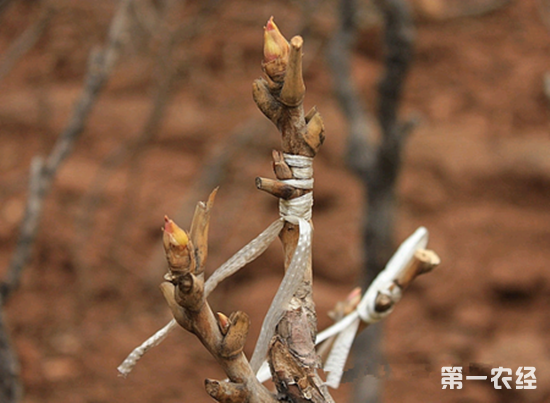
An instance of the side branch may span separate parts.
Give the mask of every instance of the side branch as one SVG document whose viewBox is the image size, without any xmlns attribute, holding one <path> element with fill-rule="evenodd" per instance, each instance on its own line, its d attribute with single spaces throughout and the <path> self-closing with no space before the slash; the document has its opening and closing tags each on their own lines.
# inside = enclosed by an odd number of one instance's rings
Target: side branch
<svg viewBox="0 0 550 403">
<path fill-rule="evenodd" d="M 182 230 L 172 220 L 165 218 L 163 241 L 169 269 L 165 277 L 167 281 L 161 284 L 161 290 L 178 324 L 195 335 L 221 366 L 230 380 L 222 381 L 207 380 L 205 386 L 208 393 L 215 399 L 221 402 L 239 402 L 262 403 L 277 402 L 276 398 L 258 381 L 245 356 L 243 350 L 250 324 L 248 316 L 244 312 L 236 311 L 228 317 L 221 313 L 214 314 L 205 297 L 204 266 L 207 256 L 208 233 L 210 214 L 216 192 L 214 191 L 207 202 L 198 204 L 189 233 Z"/>
<path fill-rule="evenodd" d="M 110 27 L 108 43 L 102 51 L 91 53 L 84 88 L 67 126 L 58 138 L 51 152 L 43 163 L 36 162 L 33 170 L 31 180 L 34 184 L 28 197 L 23 221 L 21 225 L 19 238 L 8 271 L 8 280 L 2 285 L 0 302 L 5 301 L 18 286 L 22 272 L 31 257 L 31 252 L 38 229 L 44 199 L 50 190 L 56 174 L 61 165 L 71 152 L 74 145 L 82 133 L 89 115 L 118 58 L 128 26 L 130 0 L 123 0 L 120 5 Z"/>
<path fill-rule="evenodd" d="M 287 107 L 296 107 L 301 105 L 305 96 L 305 86 L 302 75 L 302 52 L 303 40 L 300 36 L 296 36 L 291 39 L 290 45 L 291 43 L 288 68 L 280 95 L 280 102 Z"/>
</svg>

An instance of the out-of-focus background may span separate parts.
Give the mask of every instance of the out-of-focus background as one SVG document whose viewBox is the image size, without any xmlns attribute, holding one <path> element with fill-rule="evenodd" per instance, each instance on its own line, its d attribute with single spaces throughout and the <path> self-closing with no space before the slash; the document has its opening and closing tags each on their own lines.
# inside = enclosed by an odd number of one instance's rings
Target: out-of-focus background
<svg viewBox="0 0 550 403">
<path fill-rule="evenodd" d="M 336 1 L 223 1 L 217 2 L 136 0 L 130 29 L 124 37 L 118 61 L 72 153 L 61 168 L 46 201 L 33 258 L 6 309 L 6 321 L 20 361 L 25 403 L 174 402 L 210 401 L 203 387 L 204 377 L 224 379 L 222 371 L 194 337 L 178 329 L 163 344 L 146 355 L 127 379 L 117 377 L 116 368 L 129 352 L 171 318 L 158 287 L 165 269 L 160 251 L 161 227 L 165 213 L 187 228 L 196 201 L 205 199 L 212 187 L 220 185 L 211 223 L 210 272 L 277 218 L 276 199 L 254 189 L 255 176 L 271 177 L 270 149 L 280 147 L 277 131 L 258 111 L 251 98 L 251 82 L 261 74 L 263 26 L 271 14 L 287 38 L 301 32 L 305 36 L 306 108 L 316 105 L 324 118 L 327 139 L 315 161 L 314 253 L 315 291 L 320 329 L 331 323 L 326 313 L 357 283 L 362 259 L 360 233 L 364 200 L 362 186 L 344 164 L 347 125 L 333 94 L 332 78 L 326 62 L 326 46 L 336 28 Z M 543 0 L 488 1 L 411 0 L 416 28 L 415 55 L 404 93 L 402 116 L 417 115 L 419 122 L 407 143 L 402 174 L 398 182 L 397 243 L 423 224 L 430 230 L 430 247 L 437 251 L 443 262 L 436 272 L 418 279 L 386 322 L 385 350 L 391 371 L 384 381 L 385 402 L 550 402 L 550 125 L 550 83 L 545 87 L 545 76 L 550 69 L 550 2 Z M 12 256 L 25 203 L 31 158 L 48 153 L 69 119 L 82 90 L 89 53 L 104 45 L 118 3 L 110 0 L 80 1 L 70 0 L 12 1 L 1 8 L 0 23 L 0 273 L 3 277 Z M 253 320 L 246 353 L 251 354 L 263 318 L 282 275 L 281 247 L 275 244 L 259 259 L 220 286 L 211 297 L 212 308 L 228 313 L 243 309 Z M 354 80 L 369 109 L 376 110 L 376 84 L 382 71 L 382 24 L 371 4 L 360 3 L 356 16 L 360 29 L 352 61 Z M 489 381 L 465 381 L 462 390 L 441 390 L 441 366 L 477 364 L 481 372 L 494 367 L 536 366 L 537 390 L 495 390 Z M 347 401 L 351 384 L 345 383 L 334 395 L 337 401 Z"/>
</svg>

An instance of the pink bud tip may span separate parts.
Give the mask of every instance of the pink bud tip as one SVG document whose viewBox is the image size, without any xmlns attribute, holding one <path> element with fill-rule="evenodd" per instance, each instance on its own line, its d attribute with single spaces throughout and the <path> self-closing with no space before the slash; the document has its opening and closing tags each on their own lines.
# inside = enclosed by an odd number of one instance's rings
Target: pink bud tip
<svg viewBox="0 0 550 403">
<path fill-rule="evenodd" d="M 290 47 L 287 40 L 283 36 L 274 22 L 272 16 L 268 21 L 264 29 L 264 63 L 267 63 L 273 60 L 280 59 L 287 60 Z"/>
<path fill-rule="evenodd" d="M 169 236 L 170 241 L 174 244 L 185 247 L 188 242 L 188 237 L 185 231 L 180 228 L 177 224 L 166 216 L 164 218 L 165 222 L 164 229 L 165 234 Z"/>
</svg>

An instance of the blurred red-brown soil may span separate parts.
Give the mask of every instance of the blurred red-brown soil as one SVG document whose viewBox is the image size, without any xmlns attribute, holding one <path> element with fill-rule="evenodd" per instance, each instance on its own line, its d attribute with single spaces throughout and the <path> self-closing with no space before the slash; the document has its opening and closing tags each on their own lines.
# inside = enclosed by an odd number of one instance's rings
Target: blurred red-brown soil
<svg viewBox="0 0 550 403">
<path fill-rule="evenodd" d="M 102 163 L 118 147 L 139 134 L 149 112 L 156 84 L 155 56 L 159 40 L 143 48 L 139 37 L 133 38 L 94 110 L 81 140 L 62 169 L 48 198 L 33 259 L 7 308 L 7 319 L 20 360 L 25 392 L 23 403 L 175 402 L 210 401 L 203 388 L 204 378 L 224 378 L 224 374 L 193 336 L 179 330 L 143 358 L 128 379 L 117 378 L 116 368 L 128 353 L 171 318 L 158 289 L 163 268 L 153 269 L 151 261 L 160 247 L 160 228 L 164 214 L 174 216 L 212 156 L 222 150 L 245 122 L 257 134 L 228 164 L 212 216 L 209 270 L 213 270 L 269 224 L 277 215 L 274 199 L 254 189 L 255 176 L 270 176 L 270 149 L 278 147 L 277 132 L 263 118 L 250 97 L 251 82 L 260 75 L 262 26 L 273 13 L 283 33 L 291 37 L 300 27 L 300 11 L 294 2 L 257 2 L 242 0 L 221 3 L 206 17 L 198 35 L 174 51 L 184 68 L 174 84 L 173 99 L 158 133 L 140 154 L 138 189 L 128 208 L 123 194 L 135 171 L 126 162 L 110 176 L 99 199 L 92 228 L 79 228 L 77 216 Z M 550 32 L 542 21 L 537 0 L 523 0 L 482 16 L 438 20 L 418 17 L 415 61 L 404 93 L 403 116 L 418 114 L 421 123 L 408 141 L 399 192 L 396 240 L 400 241 L 422 224 L 430 230 L 430 246 L 441 256 L 443 264 L 434 272 L 417 280 L 386 323 L 385 349 L 392 372 L 385 381 L 385 402 L 550 402 L 550 107 L 543 85 L 543 76 L 550 68 Z M 51 1 L 57 10 L 39 42 L 0 83 L 0 275 L 4 273 L 12 253 L 23 211 L 30 161 L 34 155 L 47 152 L 66 123 L 82 87 L 88 53 L 103 42 L 114 10 L 114 1 Z M 316 105 L 324 117 L 327 139 L 315 163 L 314 253 L 315 295 L 321 329 L 331 322 L 325 313 L 351 290 L 361 268 L 360 229 L 364 192 L 344 163 L 346 125 L 333 96 L 323 50 L 334 24 L 334 4 L 326 2 L 311 21 L 311 40 L 306 39 L 305 53 L 308 64 L 306 107 Z M 210 300 L 214 308 L 227 313 L 238 309 L 249 313 L 253 322 L 246 353 L 250 354 L 262 320 L 282 275 L 280 246 L 274 244 L 265 255 L 218 288 Z M 462 390 L 441 390 L 441 366 L 477 364 L 484 368 L 536 366 L 537 390 L 495 390 L 489 381 L 465 381 Z M 354 75 L 365 100 L 375 109 L 376 85 L 382 67 L 379 28 L 364 27 L 353 60 Z M 0 53 L 37 18 L 36 5 L 26 2 L 10 6 L 0 17 Z M 175 17 L 189 25 L 198 3 L 193 2 Z M 118 217 L 130 207 L 131 216 L 121 236 L 116 236 Z M 349 397 L 349 382 L 333 394 L 342 403 Z M 84 230 L 90 233 L 85 245 L 78 244 Z M 190 196 L 205 200 L 207 192 Z"/>
</svg>

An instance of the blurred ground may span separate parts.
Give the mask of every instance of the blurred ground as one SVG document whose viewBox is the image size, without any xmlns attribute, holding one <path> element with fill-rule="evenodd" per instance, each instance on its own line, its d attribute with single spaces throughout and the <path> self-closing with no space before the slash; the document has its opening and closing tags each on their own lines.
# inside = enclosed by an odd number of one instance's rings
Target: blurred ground
<svg viewBox="0 0 550 403">
<path fill-rule="evenodd" d="M 210 271 L 266 227 L 277 216 L 274 198 L 254 190 L 255 176 L 270 176 L 270 149 L 278 146 L 277 133 L 256 109 L 250 95 L 251 81 L 260 75 L 262 26 L 272 13 L 287 37 L 301 29 L 300 10 L 294 2 L 257 2 L 240 0 L 221 3 L 204 16 L 200 31 L 181 42 L 172 55 L 179 63 L 173 98 L 159 132 L 139 154 L 137 169 L 119 156 L 122 166 L 104 181 L 91 227 L 79 225 L 82 205 L 103 161 L 127 141 L 138 136 L 149 112 L 157 81 L 156 55 L 163 44 L 157 31 L 148 42 L 146 29 L 134 30 L 127 50 L 95 108 L 83 137 L 60 172 L 46 205 L 34 259 L 6 312 L 21 363 L 26 403 L 173 402 L 210 401 L 203 389 L 203 379 L 225 377 L 194 337 L 178 330 L 142 360 L 128 379 L 117 378 L 116 367 L 131 350 L 171 318 L 157 287 L 164 268 L 153 259 L 159 249 L 163 214 L 174 216 L 187 197 L 205 200 L 208 191 L 193 191 L 206 162 L 226 148 L 245 127 L 255 135 L 232 156 L 219 192 L 211 226 Z M 550 33 L 541 20 L 537 1 L 522 0 L 486 15 L 445 20 L 419 16 L 415 63 L 405 91 L 404 115 L 417 113 L 422 122 L 408 142 L 403 174 L 399 183 L 398 242 L 422 224 L 430 230 L 431 246 L 443 258 L 441 268 L 416 282 L 387 322 L 386 350 L 392 373 L 385 383 L 386 402 L 550 402 L 550 208 L 550 171 L 549 102 L 543 91 L 543 77 L 550 65 Z M 113 1 L 84 2 L 60 0 L 51 2 L 57 10 L 39 42 L 0 83 L 0 271 L 5 269 L 12 253 L 24 204 L 29 165 L 33 155 L 47 152 L 66 123 L 81 87 L 89 50 L 103 43 L 114 9 Z M 353 287 L 360 265 L 359 228 L 362 212 L 362 189 L 343 164 L 346 126 L 332 94 L 323 48 L 334 25 L 334 5 L 328 1 L 313 16 L 305 46 L 307 106 L 317 105 L 325 120 L 327 139 L 316 161 L 314 264 L 320 327 L 330 324 L 326 312 Z M 266 254 L 214 292 L 212 306 L 227 313 L 240 308 L 250 314 L 254 323 L 246 352 L 250 354 L 264 314 L 281 277 L 281 253 L 275 244 Z M 441 366 L 480 364 L 482 374 L 494 367 L 536 366 L 537 390 L 494 391 L 491 382 L 465 381 L 462 391 L 441 390 Z M 381 69 L 378 28 L 365 26 L 354 59 L 354 73 L 364 97 L 374 109 L 376 81 Z M 2 52 L 38 17 L 37 7 L 32 1 L 10 6 L 0 18 L 0 48 Z M 182 27 L 194 20 L 199 3 L 190 3 L 170 16 Z M 349 383 L 333 394 L 340 403 L 347 400 Z M 125 202 L 125 187 L 132 182 L 136 192 Z M 126 211 L 130 217 L 120 231 L 118 218 Z"/>
</svg>

